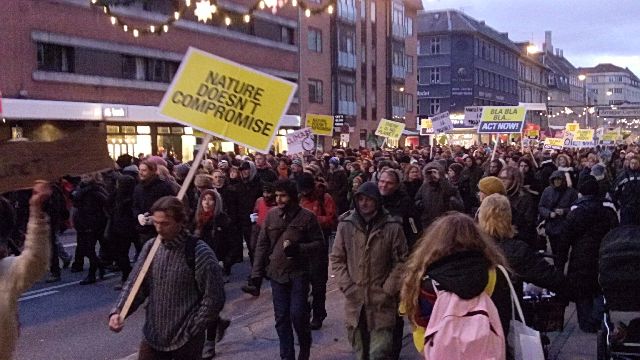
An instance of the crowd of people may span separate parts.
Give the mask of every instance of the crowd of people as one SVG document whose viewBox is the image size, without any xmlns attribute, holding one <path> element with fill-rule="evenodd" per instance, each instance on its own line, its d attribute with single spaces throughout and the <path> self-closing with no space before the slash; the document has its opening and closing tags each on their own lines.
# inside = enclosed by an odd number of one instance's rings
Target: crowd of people
<svg viewBox="0 0 640 360">
<path fill-rule="evenodd" d="M 640 225 L 640 147 L 633 145 L 556 151 L 501 145 L 494 154 L 489 146 L 439 146 L 435 148 L 381 150 L 339 149 L 307 155 L 218 153 L 196 164 L 161 156 L 120 156 L 113 171 L 64 178 L 50 184 L 51 194 L 42 209 L 49 217 L 50 264 L 48 282 L 60 281 L 61 265 L 77 272 L 84 271 L 84 257 L 90 263 L 82 285 L 94 284 L 108 269 L 121 271 L 120 298 L 110 317 L 110 329 L 119 331 L 124 323 L 119 314 L 143 261 L 130 265 L 129 250 L 134 245 L 135 260 L 146 258 L 154 238 L 159 236 L 163 243 L 154 261 L 172 268 L 170 275 L 152 267 L 134 302 L 133 310 L 147 298 L 149 302 L 140 359 L 152 359 L 160 353 L 177 358 L 201 352 L 204 359 L 215 357 L 215 342 L 220 340 L 230 323 L 219 315 L 224 303 L 224 285 L 236 264 L 244 262 L 243 249 L 246 244 L 251 272 L 242 290 L 254 297 L 260 296 L 264 278 L 270 280 L 281 359 L 295 359 L 294 331 L 299 342 L 298 359 L 310 358 L 312 330 L 320 330 L 328 312 L 325 306 L 327 280 L 330 270 L 345 298 L 345 319 L 350 341 L 358 359 L 397 359 L 400 353 L 404 324 L 399 307 L 416 329 L 428 327 L 435 299 L 442 289 L 468 300 L 486 292 L 496 306 L 504 333 L 508 332 L 512 312 L 508 281 L 520 292 L 524 281 L 550 290 L 576 303 L 580 329 L 594 333 L 601 325 L 596 313 L 601 306 L 597 277 L 598 251 L 602 238 L 617 225 Z M 29 192 L 18 191 L 4 195 L 1 219 L 16 219 L 10 223 L 3 221 L 1 248 L 18 256 L 27 230 Z M 76 229 L 78 245 L 73 256 L 66 253 L 58 238 L 69 226 Z M 194 165 L 198 172 L 182 200 L 174 198 Z M 552 253 L 553 266 L 540 256 L 539 250 Z M 507 278 L 494 270 L 500 264 L 510 272 Z"/>
</svg>

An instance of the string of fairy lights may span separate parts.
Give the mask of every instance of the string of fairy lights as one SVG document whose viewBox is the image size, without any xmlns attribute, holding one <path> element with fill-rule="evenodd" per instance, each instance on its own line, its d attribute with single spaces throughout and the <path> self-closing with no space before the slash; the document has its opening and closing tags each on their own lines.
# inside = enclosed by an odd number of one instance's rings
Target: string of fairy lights
<svg viewBox="0 0 640 360">
<path fill-rule="evenodd" d="M 173 25 L 192 9 L 198 20 L 204 23 L 212 21 L 214 16 L 219 16 L 226 27 L 232 25 L 233 18 L 239 14 L 227 10 L 215 0 L 203 0 L 197 1 L 181 0 L 173 5 L 173 14 L 169 15 L 165 21 L 157 23 L 142 25 L 135 25 L 113 11 L 114 7 L 127 5 L 136 2 L 136 0 L 123 1 L 103 0 L 90 0 L 91 7 L 102 8 L 102 12 L 109 18 L 112 25 L 121 28 L 125 33 L 129 33 L 134 37 L 149 35 L 161 35 L 168 32 Z M 288 5 L 294 8 L 299 7 L 306 17 L 326 13 L 333 14 L 336 4 L 336 0 L 326 0 L 323 4 L 316 6 L 311 6 L 304 0 L 258 0 L 241 15 L 242 21 L 250 24 L 256 12 L 270 9 L 274 15 L 279 9 Z"/>
</svg>

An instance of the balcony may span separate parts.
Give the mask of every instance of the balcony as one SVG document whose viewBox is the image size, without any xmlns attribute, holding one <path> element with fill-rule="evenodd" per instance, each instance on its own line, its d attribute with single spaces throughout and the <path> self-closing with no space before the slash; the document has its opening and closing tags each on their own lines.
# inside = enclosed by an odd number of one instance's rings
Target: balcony
<svg viewBox="0 0 640 360">
<path fill-rule="evenodd" d="M 392 106 L 392 116 L 395 117 L 399 117 L 401 118 L 405 116 L 406 112 L 404 107 L 398 106 Z"/>
<path fill-rule="evenodd" d="M 344 69 L 355 70 L 356 68 L 356 58 L 355 54 L 352 54 L 344 52 L 339 51 L 338 54 L 338 65 L 339 67 Z"/>
<path fill-rule="evenodd" d="M 355 116 L 356 114 L 356 103 L 351 101 L 346 101 L 340 100 L 338 103 L 338 113 L 347 115 L 351 115 Z"/>
<path fill-rule="evenodd" d="M 392 68 L 392 78 L 397 79 L 404 80 L 406 77 L 406 68 L 402 66 L 398 65 L 393 65 Z"/>
</svg>

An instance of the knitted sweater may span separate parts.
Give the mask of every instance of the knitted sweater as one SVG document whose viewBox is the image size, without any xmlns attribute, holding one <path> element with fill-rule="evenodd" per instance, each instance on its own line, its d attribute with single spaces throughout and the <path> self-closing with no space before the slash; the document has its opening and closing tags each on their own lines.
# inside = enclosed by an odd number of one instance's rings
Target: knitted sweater
<svg viewBox="0 0 640 360">
<path fill-rule="evenodd" d="M 189 266 L 186 259 L 184 246 L 187 234 L 183 233 L 170 242 L 164 242 L 160 245 L 131 308 L 130 314 L 146 300 L 146 319 L 143 329 L 145 340 L 157 351 L 172 351 L 181 347 L 194 337 L 203 332 L 211 321 L 217 317 L 225 302 L 224 286 L 221 269 L 214 253 L 203 241 L 198 241 L 195 250 L 195 273 Z M 129 294 L 155 239 L 146 243 L 111 315 L 120 312 Z"/>
<path fill-rule="evenodd" d="M 23 292 L 29 288 L 45 274 L 47 269 L 50 255 L 49 230 L 49 219 L 43 212 L 32 210 L 28 221 L 24 250 L 20 256 L 11 256 L 0 259 L 0 360 L 8 360 L 12 358 L 19 332 L 18 313 L 18 299 Z"/>
</svg>

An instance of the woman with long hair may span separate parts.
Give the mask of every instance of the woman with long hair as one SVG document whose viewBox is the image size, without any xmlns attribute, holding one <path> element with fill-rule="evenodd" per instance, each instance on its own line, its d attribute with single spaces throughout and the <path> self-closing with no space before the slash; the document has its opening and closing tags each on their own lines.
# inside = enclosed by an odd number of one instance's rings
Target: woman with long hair
<svg viewBox="0 0 640 360">
<path fill-rule="evenodd" d="M 478 213 L 478 224 L 483 231 L 492 238 L 495 243 L 499 246 L 507 260 L 509 266 L 512 270 L 511 279 L 518 294 L 522 299 L 522 281 L 527 282 L 560 294 L 567 294 L 569 286 L 564 275 L 537 253 L 525 242 L 517 238 L 516 231 L 512 224 L 512 208 L 509 200 L 506 196 L 499 194 L 494 194 L 485 198 L 481 204 Z"/>
<path fill-rule="evenodd" d="M 419 166 L 415 164 L 407 165 L 404 171 L 404 185 L 407 192 L 410 198 L 414 199 L 416 194 L 423 183 L 423 179 L 422 172 Z"/>
<path fill-rule="evenodd" d="M 405 312 L 416 329 L 426 328 L 437 296 L 431 280 L 438 282 L 440 289 L 452 292 L 464 299 L 472 299 L 484 292 L 492 298 L 500 316 L 500 321 L 506 333 L 511 315 L 511 307 L 508 283 L 500 271 L 495 271 L 498 265 L 506 266 L 507 262 L 495 242 L 485 235 L 469 216 L 461 213 L 448 213 L 431 224 L 417 243 L 407 263 L 401 294 L 401 303 Z"/>
<path fill-rule="evenodd" d="M 542 244 L 538 244 L 536 227 L 537 211 L 538 202 L 532 194 L 524 189 L 523 184 L 523 176 L 519 169 L 511 166 L 507 166 L 500 171 L 499 177 L 506 189 L 506 195 L 511 205 L 511 213 L 512 224 L 516 227 L 521 239 L 531 246 L 541 249 L 546 248 L 546 243 Z"/>
</svg>

